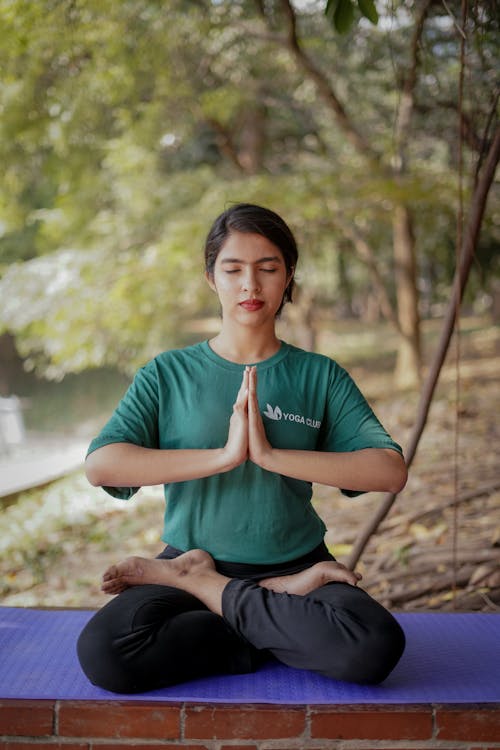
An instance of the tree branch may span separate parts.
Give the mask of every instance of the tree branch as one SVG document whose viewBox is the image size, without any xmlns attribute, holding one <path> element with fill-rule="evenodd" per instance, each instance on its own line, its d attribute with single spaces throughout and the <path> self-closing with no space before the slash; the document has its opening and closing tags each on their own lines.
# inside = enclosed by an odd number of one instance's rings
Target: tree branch
<svg viewBox="0 0 500 750">
<path fill-rule="evenodd" d="M 485 137 L 487 137 L 487 128 L 482 139 L 475 130 L 472 117 L 466 113 L 462 112 L 462 134 L 467 144 L 472 151 L 479 152 L 484 149 Z M 459 114 L 459 109 L 456 103 L 451 101 L 438 101 L 437 106 L 445 109 L 452 110 L 455 114 Z M 414 105 L 414 110 L 423 116 L 435 110 L 427 104 L 418 103 Z M 494 113 L 498 103 L 498 99 L 491 111 Z M 487 118 L 490 119 L 490 113 Z"/>
<path fill-rule="evenodd" d="M 370 245 L 354 225 L 348 225 L 337 216 L 333 219 L 344 235 L 349 239 L 361 261 L 367 266 L 371 276 L 372 282 L 382 313 L 387 320 L 392 323 L 398 333 L 402 334 L 398 318 L 390 299 L 383 279 L 378 269 L 374 253 Z"/>
<path fill-rule="evenodd" d="M 431 4 L 434 0 L 423 0 L 418 13 L 410 45 L 410 65 L 404 80 L 395 125 L 395 145 L 399 170 L 403 172 L 404 164 L 404 150 L 414 106 L 415 92 L 417 80 L 417 75 L 420 59 L 420 42 L 422 35 L 426 18 Z"/>
<path fill-rule="evenodd" d="M 471 200 L 468 223 L 464 234 L 459 264 L 455 276 L 452 294 L 443 323 L 440 340 L 422 390 L 415 423 L 406 453 L 407 466 L 410 467 L 416 453 L 418 445 L 426 424 L 430 407 L 441 369 L 445 359 L 456 321 L 456 312 L 464 292 L 475 253 L 488 196 L 500 158 L 500 126 L 493 138 L 481 173 Z M 370 538 L 376 531 L 382 520 L 386 517 L 398 494 L 388 493 L 375 513 L 362 530 L 355 543 L 348 562 L 348 567 L 354 568 L 359 560 Z"/>
<path fill-rule="evenodd" d="M 225 155 L 240 171 L 244 172 L 246 170 L 240 161 L 238 152 L 235 146 L 230 133 L 223 125 L 214 118 L 205 118 L 206 122 L 212 129 L 216 135 L 217 145 L 221 153 Z"/>
<path fill-rule="evenodd" d="M 296 13 L 289 0 L 280 0 L 287 23 L 286 36 L 281 37 L 281 42 L 288 50 L 299 66 L 315 84 L 319 94 L 327 106 L 333 113 L 339 126 L 349 141 L 359 153 L 378 166 L 381 161 L 381 157 L 357 129 L 350 118 L 346 110 L 326 76 L 314 63 L 301 46 L 298 39 Z"/>
</svg>

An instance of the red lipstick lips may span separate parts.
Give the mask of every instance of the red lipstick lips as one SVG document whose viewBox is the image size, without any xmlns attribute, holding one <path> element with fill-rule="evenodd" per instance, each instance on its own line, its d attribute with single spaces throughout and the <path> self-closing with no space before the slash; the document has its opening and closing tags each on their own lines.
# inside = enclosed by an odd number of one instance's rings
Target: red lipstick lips
<svg viewBox="0 0 500 750">
<path fill-rule="evenodd" d="M 240 303 L 241 307 L 250 312 L 259 310 L 263 307 L 264 303 L 262 301 L 255 299 L 249 299 Z"/>
</svg>

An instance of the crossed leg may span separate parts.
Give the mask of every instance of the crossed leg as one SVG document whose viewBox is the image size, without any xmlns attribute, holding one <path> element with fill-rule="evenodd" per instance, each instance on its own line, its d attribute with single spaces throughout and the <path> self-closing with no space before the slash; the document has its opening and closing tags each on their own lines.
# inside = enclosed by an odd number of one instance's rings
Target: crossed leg
<svg viewBox="0 0 500 750">
<path fill-rule="evenodd" d="M 254 670 L 270 653 L 289 666 L 313 670 L 334 678 L 358 682 L 378 682 L 385 678 L 398 661 L 404 648 L 404 635 L 396 620 L 363 590 L 356 585 L 360 577 L 334 561 L 322 561 L 297 574 L 269 578 L 256 582 L 227 577 L 218 572 L 210 555 L 201 550 L 194 550 L 171 559 L 130 557 L 106 570 L 103 582 L 103 591 L 119 595 L 94 616 L 80 637 L 78 650 L 82 667 L 92 682 L 115 692 L 135 692 L 171 684 L 205 674 L 225 673 L 232 674 Z"/>
<path fill-rule="evenodd" d="M 239 636 L 223 618 L 209 611 L 205 605 L 195 597 L 178 588 L 169 586 L 148 584 L 128 587 L 93 615 L 79 636 L 77 650 L 82 669 L 92 683 L 115 693 L 135 693 L 147 691 L 214 674 L 239 674 L 253 671 L 268 657 L 264 652 L 260 652 Z"/>
<path fill-rule="evenodd" d="M 173 559 L 152 559 L 137 557 L 131 557 L 109 568 L 104 574 L 102 588 L 105 593 L 116 594 L 131 586 L 145 584 L 155 584 L 171 586 L 182 589 L 195 596 L 213 612 L 222 616 L 222 592 L 231 579 L 217 572 L 212 558 L 207 552 L 198 549 L 186 552 Z M 321 561 L 301 572 L 289 575 L 272 577 L 261 580 L 259 586 L 280 593 L 294 594 L 303 596 L 330 582 L 339 582 L 356 585 L 361 578 L 361 574 L 350 571 L 343 565 L 334 561 Z"/>
</svg>

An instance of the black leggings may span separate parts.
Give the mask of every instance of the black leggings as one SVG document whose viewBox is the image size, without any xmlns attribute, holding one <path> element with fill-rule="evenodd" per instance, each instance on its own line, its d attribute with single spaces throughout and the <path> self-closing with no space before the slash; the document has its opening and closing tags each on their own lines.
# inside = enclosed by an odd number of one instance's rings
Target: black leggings
<svg viewBox="0 0 500 750">
<path fill-rule="evenodd" d="M 231 579 L 224 590 L 222 600 L 223 617 L 213 613 L 197 598 L 177 588 L 150 584 L 131 587 L 122 592 L 96 613 L 83 630 L 78 641 L 78 654 L 83 671 L 92 683 L 116 693 L 142 692 L 213 674 L 231 674 L 251 672 L 272 656 L 292 667 L 311 670 L 336 679 L 362 683 L 378 683 L 385 679 L 400 659 L 405 645 L 404 632 L 391 614 L 359 587 L 343 583 L 329 583 L 303 596 L 273 592 L 258 585 L 257 581 L 264 578 L 298 572 L 321 560 L 334 560 L 323 544 L 307 555 L 282 566 L 236 564 L 216 562 L 217 570 Z M 181 552 L 168 546 L 159 557 L 171 559 Z"/>
</svg>

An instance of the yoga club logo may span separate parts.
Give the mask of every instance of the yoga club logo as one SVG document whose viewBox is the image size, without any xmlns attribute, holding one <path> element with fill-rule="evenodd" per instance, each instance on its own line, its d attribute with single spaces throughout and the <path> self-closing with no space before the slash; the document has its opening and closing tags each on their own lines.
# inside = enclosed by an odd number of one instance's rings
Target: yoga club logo
<svg viewBox="0 0 500 750">
<path fill-rule="evenodd" d="M 314 429 L 319 429 L 321 425 L 321 421 L 290 412 L 285 412 L 277 405 L 273 408 L 268 402 L 263 415 L 274 421 L 279 421 L 283 420 L 289 422 L 293 422 L 305 425 Z"/>
</svg>

